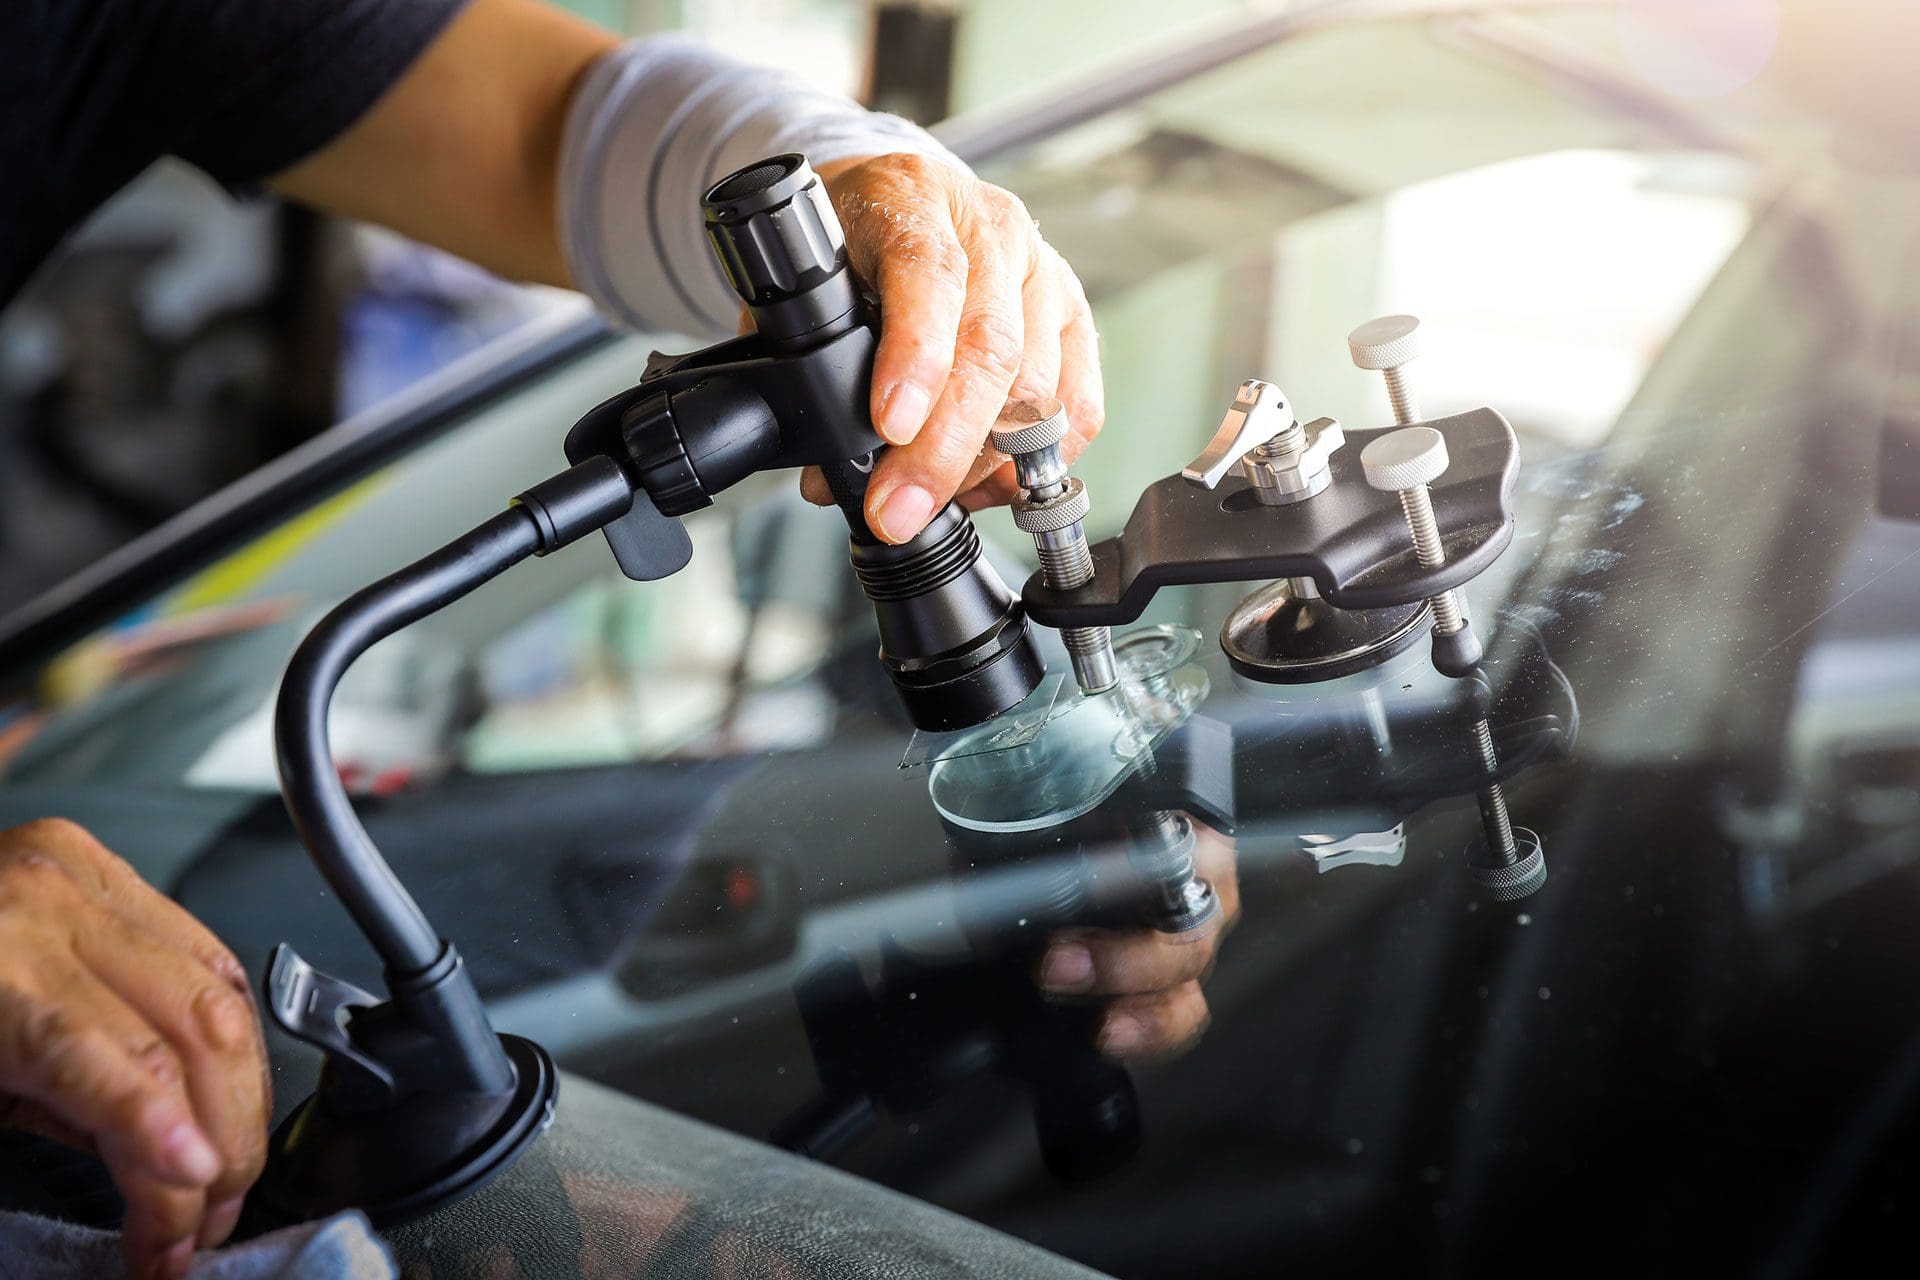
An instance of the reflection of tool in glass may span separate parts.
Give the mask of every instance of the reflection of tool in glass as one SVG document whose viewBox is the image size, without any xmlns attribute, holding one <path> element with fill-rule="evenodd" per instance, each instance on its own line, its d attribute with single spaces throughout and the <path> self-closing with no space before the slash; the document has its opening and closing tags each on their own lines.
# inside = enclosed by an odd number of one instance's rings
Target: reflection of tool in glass
<svg viewBox="0 0 1920 1280">
<path fill-rule="evenodd" d="M 1545 881 L 1546 868 L 1538 836 L 1529 829 L 1512 827 L 1502 786 L 1497 777 L 1498 766 L 1489 724 L 1483 717 L 1471 729 L 1475 760 L 1488 779 L 1476 792 L 1486 836 L 1485 843 L 1469 852 L 1469 875 L 1499 901 L 1528 896 Z M 1446 560 L 1434 519 L 1428 485 L 1445 472 L 1449 463 L 1444 437 L 1429 427 L 1412 426 L 1375 439 L 1362 454 L 1363 469 L 1369 485 L 1400 497 L 1418 559 L 1424 567 L 1439 568 Z M 1472 639 L 1463 608 L 1453 590 L 1432 599 L 1435 640 L 1462 635 Z M 1387 370 L 1394 411 L 1404 422 L 1412 417 L 1412 399 L 1399 366 L 1412 355 L 1406 352 Z M 1356 359 L 1363 350 L 1376 362 L 1396 358 L 1359 343 L 1361 333 L 1378 332 L 1365 326 L 1354 337 Z M 1410 342 L 1416 332 L 1409 317 L 1388 317 L 1409 322 L 1395 330 L 1401 343 Z M 1476 663 L 1480 655 L 1477 641 L 1470 646 Z"/>
<path fill-rule="evenodd" d="M 1423 808 L 1456 797 L 1477 796 L 1488 834 L 1467 850 L 1467 876 L 1487 895 L 1502 901 L 1528 896 L 1545 882 L 1539 838 L 1505 818 L 1504 781 L 1572 752 L 1580 715 L 1572 687 L 1530 622 L 1508 614 L 1481 665 L 1465 680 L 1442 679 L 1416 655 L 1338 680 L 1302 687 L 1239 682 L 1209 699 L 1204 671 L 1188 662 L 1201 637 L 1189 629 L 1156 626 L 1117 637 L 1121 696 L 1083 700 L 1029 740 L 1002 751 L 950 755 L 932 764 L 930 798 L 949 827 L 984 863 L 993 848 L 1071 853 L 1102 823 L 1146 830 L 1163 814 L 1184 812 L 1235 838 L 1242 856 L 1303 855 L 1321 872 L 1357 865 L 1400 865 L 1406 848 L 1404 824 Z M 1118 752 L 1126 722 L 1114 708 L 1129 697 L 1141 704 L 1132 720 L 1162 726 Z M 1163 691 L 1153 695 L 1145 655 L 1157 649 L 1176 664 Z M 1103 879 L 1137 882 L 1153 861 L 1144 845 L 1118 872 L 1110 865 Z"/>
<path fill-rule="evenodd" d="M 822 1096 L 778 1126 L 774 1143 L 822 1159 L 831 1158 L 872 1126 L 879 1114 L 922 1115 L 966 1081 L 990 1073 L 1013 1079 L 1030 1091 L 1040 1151 L 1048 1170 L 1067 1183 L 1111 1174 L 1132 1158 L 1141 1144 L 1141 1115 L 1129 1071 L 1101 1056 L 1095 1040 L 1106 1009 L 1099 1003 L 1061 1002 L 1042 993 L 1033 973 L 1051 939 L 1068 929 L 1189 931 L 1216 921 L 1220 910 L 1210 886 L 1193 875 L 1197 828 L 1186 814 L 1137 810 L 1127 803 L 1036 826 L 1023 818 L 1025 803 L 1011 799 L 1003 809 L 962 822 L 942 814 L 952 845 L 953 898 L 936 938 L 944 941 L 947 920 L 955 921 L 968 944 L 963 955 L 948 947 L 913 949 L 891 936 L 882 942 L 876 978 L 870 982 L 851 956 L 838 952 L 811 965 L 794 988 L 822 1086 Z M 1176 671 L 1193 650 L 1169 648 Z M 1007 765 L 1027 748 L 1018 746 L 996 756 Z M 1146 686 L 1122 670 L 1121 689 Z M 1118 663 L 1130 665 L 1123 640 Z"/>
<path fill-rule="evenodd" d="M 1200 637 L 1189 628 L 1155 627 L 1132 632 L 1114 647 L 1112 693 L 1067 704 L 1035 736 L 1000 749 L 975 751 L 963 738 L 931 766 L 929 795 L 945 822 L 955 830 L 999 834 L 1040 832 L 1049 844 L 1081 840 L 1072 827 L 1074 820 L 1098 808 L 1124 786 L 1138 789 L 1157 775 L 1156 744 L 1182 724 L 1209 692 L 1205 673 L 1192 659 Z M 1185 933 L 1210 925 L 1220 910 L 1211 885 L 1194 873 L 1194 829 L 1183 814 L 1119 805 L 1126 813 L 1129 876 L 1113 875 L 1114 884 L 1140 888 L 1146 920 L 1162 932 Z"/>
<path fill-rule="evenodd" d="M 1484 773 L 1484 783 L 1475 791 L 1485 834 L 1485 841 L 1477 841 L 1468 849 L 1467 864 L 1470 877 L 1497 902 L 1515 900 L 1529 896 L 1544 884 L 1548 875 L 1540 837 L 1528 828 L 1513 826 L 1508 812 L 1490 727 L 1484 718 L 1474 724 L 1472 731 L 1476 762 Z"/>
<path fill-rule="evenodd" d="M 870 985 L 852 956 L 838 952 L 812 964 L 796 984 L 795 993 L 822 1088 L 821 1096 L 781 1122 L 770 1136 L 774 1145 L 829 1161 L 871 1129 L 882 1115 L 907 1116 L 931 1113 L 943 1098 L 981 1075 L 994 1074 L 1020 1083 L 1031 1095 L 1035 1130 L 1043 1163 L 1061 1181 L 1076 1182 L 1111 1174 L 1133 1158 L 1141 1144 L 1141 1116 L 1131 1075 L 1125 1068 L 1102 1057 L 1095 1046 L 1102 1009 L 1091 1005 L 1064 1005 L 1045 999 L 1032 978 L 1036 949 L 976 944 L 975 955 L 923 957 L 891 942 L 881 948 L 878 976 Z M 1044 939 L 1039 927 L 1020 931 L 1028 938 Z M 1047 921 L 1066 924 L 1072 916 L 1056 914 Z"/>
<path fill-rule="evenodd" d="M 641 582 L 664 578 L 688 564 L 692 544 L 679 518 L 755 472 L 820 465 L 851 529 L 853 567 L 878 616 L 882 660 L 916 726 L 949 729 L 978 724 L 1022 701 L 1044 676 L 1018 601 L 986 563 L 966 512 L 950 503 L 916 539 L 896 548 L 872 536 L 862 515 L 866 478 L 883 444 L 867 416 L 878 316 L 855 287 L 839 226 L 819 181 L 801 156 L 785 155 L 749 167 L 719 182 L 703 201 L 708 230 L 726 275 L 754 318 L 756 332 L 677 359 L 653 358 L 640 384 L 592 409 L 566 437 L 569 470 L 535 485 L 473 531 L 350 598 L 321 621 L 296 652 L 280 690 L 275 726 L 284 796 L 296 829 L 322 873 L 385 964 L 386 999 L 318 972 L 284 945 L 275 950 L 267 985 L 269 1012 L 284 1030 L 327 1054 L 316 1091 L 273 1135 L 259 1200 L 271 1217 L 301 1219 L 359 1206 L 381 1225 L 409 1218 L 469 1193 L 512 1163 L 546 1125 L 558 1088 L 550 1057 L 530 1040 L 495 1034 L 457 952 L 428 922 L 361 827 L 332 761 L 327 710 L 344 671 L 373 644 L 473 591 L 510 567 L 603 529 L 622 572 Z"/>
</svg>

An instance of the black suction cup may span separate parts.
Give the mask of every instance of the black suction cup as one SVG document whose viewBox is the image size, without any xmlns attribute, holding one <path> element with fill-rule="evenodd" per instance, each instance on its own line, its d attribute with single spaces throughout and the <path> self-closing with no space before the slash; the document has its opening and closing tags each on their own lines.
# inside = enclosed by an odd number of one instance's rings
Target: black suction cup
<svg viewBox="0 0 1920 1280">
<path fill-rule="evenodd" d="M 1301 592 L 1291 579 L 1281 579 L 1244 598 L 1223 623 L 1220 644 L 1234 670 L 1247 678 L 1265 683 L 1292 684 L 1329 680 L 1367 670 L 1406 650 L 1429 630 L 1430 612 L 1425 602 L 1369 610 L 1345 610 L 1333 606 L 1319 596 Z"/>
<path fill-rule="evenodd" d="M 559 1080 L 548 1052 L 533 1042 L 510 1034 L 498 1037 L 517 1078 L 511 1094 L 452 1092 L 410 1097 L 392 1105 L 351 1112 L 338 1106 L 326 1083 L 279 1126 L 270 1138 L 269 1163 L 253 1199 L 269 1216 L 285 1221 L 308 1221 L 349 1208 L 362 1209 L 376 1226 L 388 1226 L 418 1217 L 476 1190 L 510 1165 L 551 1121 Z"/>
</svg>

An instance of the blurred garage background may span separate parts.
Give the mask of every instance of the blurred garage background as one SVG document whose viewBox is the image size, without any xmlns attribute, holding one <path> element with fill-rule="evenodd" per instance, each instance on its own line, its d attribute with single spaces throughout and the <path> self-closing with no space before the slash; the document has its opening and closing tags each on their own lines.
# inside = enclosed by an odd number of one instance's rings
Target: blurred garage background
<svg viewBox="0 0 1920 1280">
<path fill-rule="evenodd" d="M 456 259 L 369 227 L 353 225 L 264 198 L 235 203 L 193 169 L 165 162 L 100 212 L 0 318 L 0 614 L 256 466 L 545 310 L 576 303 L 554 291 L 511 286 Z M 1233 0 L 1048 0 L 561 0 L 596 21 L 632 33 L 686 30 L 917 120 L 931 122 L 1014 92 L 1045 87 L 1238 4 Z"/>
<path fill-rule="evenodd" d="M 1588 52 L 1617 45 L 1611 6 L 1571 5 L 1558 35 L 1511 15 L 1478 15 L 1466 0 L 561 0 L 596 21 L 634 33 L 684 30 L 921 122 L 982 115 L 1018 126 L 1024 104 L 1074 96 L 1258 10 L 1443 14 L 1427 34 L 1340 32 L 1279 59 L 1275 69 L 1184 94 L 1174 116 L 1138 136 L 1125 110 L 1063 135 L 1023 163 L 988 175 L 1020 190 L 1089 286 L 1110 369 L 1127 371 L 1109 419 L 1154 423 L 1181 442 L 1204 437 L 1214 405 L 1251 370 L 1284 378 L 1296 402 L 1340 406 L 1356 389 L 1332 339 L 1360 316 L 1397 308 L 1422 310 L 1442 345 L 1424 376 L 1428 401 L 1469 403 L 1495 378 L 1510 409 L 1569 447 L 1591 443 L 1626 402 L 1661 344 L 1747 225 L 1739 175 L 1707 155 L 1677 167 L 1607 150 L 1570 147 L 1548 124 L 1571 119 L 1533 80 L 1545 67 L 1574 100 L 1619 74 L 1589 75 Z M 235 202 L 194 169 L 163 162 L 91 220 L 0 318 L 0 616 L 241 475 L 521 325 L 585 303 L 572 293 L 514 285 L 396 235 L 259 198 Z M 1163 472 L 1166 459 L 1115 443 L 1080 464 L 1090 486 L 1126 495 Z M 1534 68 L 1457 80 L 1458 45 Z M 1674 103 L 1662 96 L 1652 130 L 1691 139 L 1703 128 Z M 1252 227 L 1278 225 L 1287 233 L 1242 246 Z M 1451 104 L 1440 114 L 1417 107 L 1422 92 Z"/>
</svg>

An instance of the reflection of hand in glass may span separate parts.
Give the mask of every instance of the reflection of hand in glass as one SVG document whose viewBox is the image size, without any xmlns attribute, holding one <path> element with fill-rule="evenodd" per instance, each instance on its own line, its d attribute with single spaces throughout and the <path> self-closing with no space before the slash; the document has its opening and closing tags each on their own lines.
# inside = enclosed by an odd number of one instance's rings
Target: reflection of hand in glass
<svg viewBox="0 0 1920 1280">
<path fill-rule="evenodd" d="M 1213 923 L 1186 934 L 1169 934 L 1149 929 L 1066 929 L 1057 933 L 1040 959 L 1036 975 L 1043 992 L 1060 998 L 1090 998 L 1105 1006 L 1097 1038 L 1101 1051 L 1113 1059 L 1131 1061 L 1169 1056 L 1188 1050 L 1205 1030 L 1210 1017 L 1202 986 L 1212 969 L 1219 941 L 1237 920 L 1240 906 L 1234 845 L 1229 838 L 1196 821 L 1195 874 L 1211 883 L 1221 908 Z"/>
</svg>

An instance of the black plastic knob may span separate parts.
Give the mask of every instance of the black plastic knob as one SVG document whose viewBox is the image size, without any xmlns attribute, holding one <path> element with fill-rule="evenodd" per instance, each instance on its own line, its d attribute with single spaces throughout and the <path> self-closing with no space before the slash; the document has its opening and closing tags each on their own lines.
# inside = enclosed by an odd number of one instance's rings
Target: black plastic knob
<svg viewBox="0 0 1920 1280">
<path fill-rule="evenodd" d="M 810 333 L 845 316 L 858 301 L 847 260 L 844 235 L 824 186 L 801 154 L 786 154 L 755 163 L 719 181 L 703 198 L 704 225 L 730 286 L 753 313 L 757 332 L 777 340 Z"/>
</svg>

